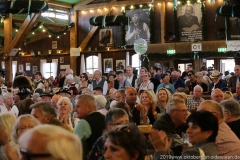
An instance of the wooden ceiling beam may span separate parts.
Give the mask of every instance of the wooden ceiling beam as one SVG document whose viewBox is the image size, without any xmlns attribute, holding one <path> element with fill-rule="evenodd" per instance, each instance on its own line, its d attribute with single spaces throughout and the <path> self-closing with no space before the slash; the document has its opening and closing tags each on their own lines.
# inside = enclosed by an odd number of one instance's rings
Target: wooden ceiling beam
<svg viewBox="0 0 240 160">
<path fill-rule="evenodd" d="M 28 39 L 26 42 L 26 44 L 32 43 L 40 40 L 48 37 L 50 35 L 47 33 L 39 33 L 41 34 L 37 34 L 37 35 L 33 37 Z"/>
<path fill-rule="evenodd" d="M 82 0 L 82 1 L 76 4 L 75 4 L 73 8 L 75 9 L 73 10 L 82 10 L 80 8 L 86 7 L 87 4 L 92 2 L 95 0 Z"/>
<path fill-rule="evenodd" d="M 44 23 L 47 27 L 60 28 L 65 28 L 66 25 L 64 24 L 58 24 L 48 23 L 44 22 Z M 14 19 L 12 20 L 16 23 L 18 23 L 22 24 L 24 20 L 20 19 Z"/>
<path fill-rule="evenodd" d="M 57 7 L 68 8 L 68 9 L 72 8 L 72 5 L 61 2 L 52 2 L 49 0 L 48 3 L 48 4 L 50 7 L 54 6 L 52 7 Z"/>
<path fill-rule="evenodd" d="M 19 48 L 27 37 L 27 36 L 40 16 L 40 14 L 33 14 L 32 18 L 30 20 L 30 18 L 28 15 L 23 24 L 12 41 L 7 48 L 7 53 L 10 53 L 11 52 L 13 48 Z"/>
</svg>

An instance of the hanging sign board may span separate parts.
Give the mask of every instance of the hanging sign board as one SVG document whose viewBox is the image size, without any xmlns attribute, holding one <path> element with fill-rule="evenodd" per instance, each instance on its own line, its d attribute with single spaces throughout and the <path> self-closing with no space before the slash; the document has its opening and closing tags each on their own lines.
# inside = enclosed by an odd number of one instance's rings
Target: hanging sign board
<svg viewBox="0 0 240 160">
<path fill-rule="evenodd" d="M 202 51 L 202 43 L 194 43 L 192 44 L 191 45 L 191 51 L 195 52 L 196 51 Z"/>
<path fill-rule="evenodd" d="M 80 48 L 70 48 L 70 56 L 80 56 Z"/>
</svg>

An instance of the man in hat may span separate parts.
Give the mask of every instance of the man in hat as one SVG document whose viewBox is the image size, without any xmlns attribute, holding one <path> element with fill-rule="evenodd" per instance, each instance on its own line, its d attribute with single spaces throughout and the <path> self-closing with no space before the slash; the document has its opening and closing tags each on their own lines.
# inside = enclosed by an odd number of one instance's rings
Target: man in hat
<svg viewBox="0 0 240 160">
<path fill-rule="evenodd" d="M 239 82 L 240 84 L 240 66 L 239 65 L 235 65 L 234 69 L 235 75 L 231 77 L 230 78 L 228 82 L 228 87 L 229 89 L 232 93 L 236 93 L 236 87 Z M 236 94 L 233 96 L 235 97 L 238 95 Z"/>
<path fill-rule="evenodd" d="M 54 96 L 50 93 L 44 92 L 44 93 L 40 95 L 42 99 L 43 102 L 51 102 L 52 96 Z"/>
<path fill-rule="evenodd" d="M 140 10 L 133 10 L 128 12 L 128 16 L 131 17 L 131 22 L 130 20 L 129 28 L 126 34 L 126 41 L 128 45 L 133 45 L 135 41 L 139 39 L 140 38 L 145 39 L 149 39 L 150 37 L 150 33 L 149 28 L 147 24 L 143 22 L 140 22 Z"/>
<path fill-rule="evenodd" d="M 210 75 L 210 77 L 212 81 L 212 83 L 210 83 L 209 87 L 209 91 L 211 91 L 217 88 L 221 89 L 222 91 L 222 89 L 227 87 L 227 85 L 225 81 L 221 78 L 223 74 L 216 70 Z"/>
</svg>

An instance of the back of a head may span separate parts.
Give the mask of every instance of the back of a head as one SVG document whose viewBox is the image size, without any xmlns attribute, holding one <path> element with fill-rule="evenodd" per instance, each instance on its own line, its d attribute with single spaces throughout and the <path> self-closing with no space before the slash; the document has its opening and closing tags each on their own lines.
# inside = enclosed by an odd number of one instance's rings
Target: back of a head
<svg viewBox="0 0 240 160">
<path fill-rule="evenodd" d="M 222 119 L 224 118 L 222 108 L 220 104 L 212 100 L 206 100 L 202 102 L 201 102 L 198 108 L 196 109 L 199 111 L 203 110 L 215 113 L 217 113 L 221 116 L 218 118 Z"/>
<path fill-rule="evenodd" d="M 171 99 L 167 104 L 166 109 L 166 113 L 169 114 L 170 114 L 170 111 L 174 109 L 176 109 L 178 104 L 181 103 L 185 104 L 184 100 L 180 99 Z"/>
<path fill-rule="evenodd" d="M 97 109 L 100 109 L 105 108 L 107 102 L 106 98 L 102 95 L 96 95 L 94 96 L 97 104 Z"/>
<path fill-rule="evenodd" d="M 75 160 L 82 160 L 82 145 L 80 139 L 74 134 L 60 127 L 52 125 L 39 125 L 25 132 L 19 139 L 19 143 L 20 147 L 28 140 L 28 143 L 34 136 L 36 137 L 37 136 L 38 138 L 34 140 L 37 141 L 36 144 L 41 143 L 46 143 L 45 152 L 51 154 L 52 158 L 56 159 Z M 40 151 L 41 153 L 44 151 Z"/>
<path fill-rule="evenodd" d="M 132 116 L 129 105 L 126 103 L 122 101 L 118 101 L 112 105 L 111 109 L 121 108 L 121 109 L 125 110 L 131 120 Z"/>
<path fill-rule="evenodd" d="M 8 140 L 10 140 L 12 129 L 13 126 L 16 120 L 16 118 L 11 114 L 7 112 L 5 113 L 0 113 L 0 126 L 2 127 L 8 138 Z"/>
<path fill-rule="evenodd" d="M 80 92 L 82 92 L 79 94 L 86 94 L 93 95 L 93 91 L 87 87 L 82 87 Z"/>
<path fill-rule="evenodd" d="M 83 95 L 76 96 L 78 97 L 76 98 L 78 102 L 80 99 L 82 104 L 83 103 L 85 105 L 90 105 L 94 108 L 97 109 L 97 104 L 95 99 L 94 96 L 85 94 Z"/>
<path fill-rule="evenodd" d="M 55 110 L 54 109 L 52 105 L 48 102 L 37 102 L 33 104 L 30 106 L 31 109 L 38 108 L 41 110 L 44 115 L 47 115 L 52 117 L 50 118 L 55 118 L 56 116 Z"/>
<path fill-rule="evenodd" d="M 105 117 L 106 127 L 107 129 L 107 125 L 112 124 L 114 124 L 115 121 L 123 117 L 124 116 L 128 116 L 128 115 L 124 109 L 118 108 L 113 108 L 115 109 L 110 109 L 107 113 Z"/>
<path fill-rule="evenodd" d="M 239 118 L 240 116 L 240 104 L 235 100 L 231 98 L 232 99 L 225 100 L 220 103 L 220 105 L 223 107 L 223 111 L 229 111 L 231 113 L 232 117 L 237 118 Z"/>
<path fill-rule="evenodd" d="M 35 103 L 32 99 L 26 98 L 28 99 L 24 99 L 20 104 L 19 109 L 19 115 L 28 114 L 30 114 L 32 109 L 31 110 L 30 106 Z"/>
<path fill-rule="evenodd" d="M 194 125 L 198 125 L 201 129 L 201 131 L 212 131 L 212 134 L 206 139 L 209 140 L 211 142 L 215 142 L 217 134 L 218 134 L 218 121 L 216 117 L 211 112 L 207 111 L 199 111 L 197 112 L 193 112 L 187 119 L 187 123 L 193 123 Z"/>
</svg>

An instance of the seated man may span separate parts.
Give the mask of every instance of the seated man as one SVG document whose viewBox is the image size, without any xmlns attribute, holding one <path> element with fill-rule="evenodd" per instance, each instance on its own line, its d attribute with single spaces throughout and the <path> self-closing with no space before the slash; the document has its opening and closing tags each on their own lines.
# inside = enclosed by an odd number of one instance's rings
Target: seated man
<svg viewBox="0 0 240 160">
<path fill-rule="evenodd" d="M 82 145 L 80 140 L 74 134 L 59 127 L 50 125 L 40 125 L 26 131 L 19 139 L 19 146 L 22 157 L 21 159 L 55 159 L 76 160 L 82 160 Z M 63 144 L 69 144 L 67 145 L 61 145 Z"/>
<path fill-rule="evenodd" d="M 124 73 L 121 71 L 117 71 L 116 74 L 116 80 L 114 82 L 114 88 L 118 90 L 119 89 L 124 88 L 130 86 L 131 86 L 129 82 L 128 81 L 124 79 Z"/>
<path fill-rule="evenodd" d="M 238 102 L 236 100 L 232 99 L 227 99 L 229 100 L 222 101 L 220 104 L 222 107 L 224 115 L 224 120 L 231 129 L 236 135 L 240 140 L 240 126 L 239 128 L 240 124 L 240 106 Z"/>
<path fill-rule="evenodd" d="M 171 82 L 174 86 L 175 90 L 181 87 L 181 88 L 185 88 L 185 84 L 183 80 L 180 78 L 179 77 L 179 73 L 176 71 L 172 71 L 171 75 L 170 84 Z"/>
<path fill-rule="evenodd" d="M 196 109 L 204 99 L 202 97 L 203 90 L 201 86 L 197 85 L 194 87 L 193 94 L 193 96 L 188 97 L 187 102 L 187 108 L 190 110 L 196 110 Z"/>
<path fill-rule="evenodd" d="M 167 135 L 172 137 L 173 138 L 173 142 L 171 148 L 173 151 L 175 156 L 181 155 L 182 150 L 181 141 L 181 137 L 183 131 L 185 133 L 187 128 L 186 119 L 188 115 L 188 111 L 184 101 L 181 99 L 172 99 L 167 103 L 166 110 L 166 114 L 162 116 L 153 124 L 153 128 L 158 130 L 162 130 L 166 132 Z"/>
<path fill-rule="evenodd" d="M 212 83 L 210 83 L 209 88 L 210 93 L 212 90 L 213 90 L 217 88 L 222 89 L 227 87 L 227 83 L 222 79 L 222 73 L 218 72 L 220 71 L 215 70 L 210 76 L 210 77 L 212 81 Z"/>
<path fill-rule="evenodd" d="M 32 109 L 31 114 L 33 116 L 37 119 L 43 124 L 50 124 L 62 127 L 63 128 L 69 130 L 71 130 L 71 128 L 69 128 L 58 120 L 57 118 L 56 120 L 56 114 L 54 109 L 51 103 L 45 102 L 38 102 L 33 104 L 29 107 Z"/>
<path fill-rule="evenodd" d="M 77 114 L 77 116 L 80 120 L 74 129 L 74 133 L 79 137 L 83 144 L 83 159 L 85 160 L 95 141 L 101 136 L 103 131 L 105 128 L 105 116 L 98 112 L 97 111 L 97 106 L 95 98 L 91 95 L 79 95 L 81 96 L 77 97 L 77 102 L 75 107 L 74 110 Z"/>
<path fill-rule="evenodd" d="M 216 88 L 218 89 L 214 89 L 211 93 L 211 100 L 216 101 L 214 102 L 221 103 L 224 99 L 224 94 L 223 93 L 220 89 Z"/>
<path fill-rule="evenodd" d="M 202 102 L 198 108 L 197 109 L 198 111 L 203 110 L 211 112 L 217 117 L 219 126 L 218 135 L 217 134 L 215 145 L 217 150 L 218 156 L 231 156 L 240 155 L 240 141 L 238 138 L 230 128 L 224 121 L 224 118 L 222 109 L 219 103 L 209 100 L 205 100 L 207 101 Z"/>
</svg>

